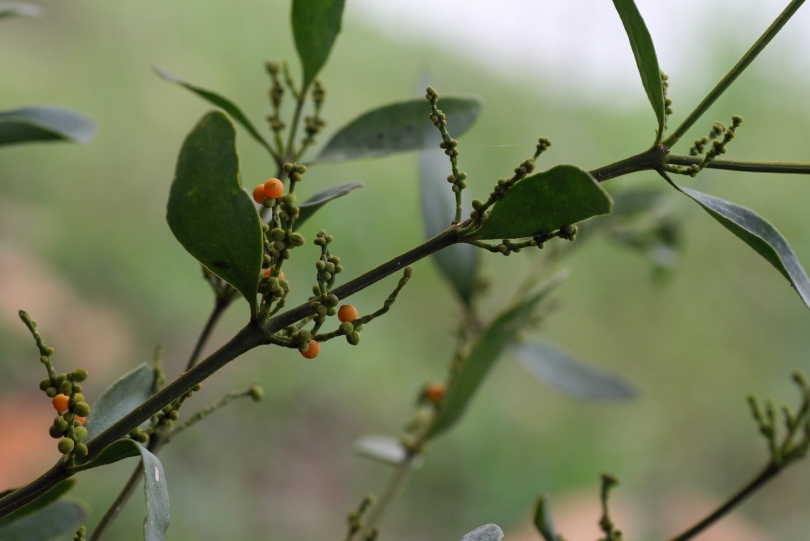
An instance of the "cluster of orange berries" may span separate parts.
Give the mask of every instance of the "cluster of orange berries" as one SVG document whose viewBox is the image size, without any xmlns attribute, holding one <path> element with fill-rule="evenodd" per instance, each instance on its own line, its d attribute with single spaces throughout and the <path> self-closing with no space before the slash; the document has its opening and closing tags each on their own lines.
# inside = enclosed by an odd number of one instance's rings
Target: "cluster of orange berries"
<svg viewBox="0 0 810 541">
<path fill-rule="evenodd" d="M 52 405 L 58 414 L 49 430 L 49 434 L 54 438 L 59 440 L 57 447 L 62 454 L 66 455 L 71 453 L 79 457 L 85 457 L 89 451 L 84 443 L 89 433 L 85 427 L 86 419 L 90 412 L 90 407 L 85 400 L 82 392 L 82 387 L 79 383 L 86 380 L 88 376 L 87 370 L 79 368 L 70 373 L 47 378 L 40 382 L 40 387 L 52 400 Z"/>
<path fill-rule="evenodd" d="M 339 321 L 344 324 L 350 324 L 358 318 L 358 310 L 352 305 L 347 304 L 341 306 L 338 310 L 337 314 Z M 311 339 L 305 350 L 301 350 L 301 355 L 308 359 L 313 359 L 319 355 L 321 347 L 319 342 L 313 339 Z"/>
<path fill-rule="evenodd" d="M 264 204 L 265 199 L 269 199 L 274 200 L 279 198 L 283 193 L 284 187 L 282 181 L 277 178 L 270 178 L 265 183 L 257 185 L 253 190 L 252 194 L 255 201 L 259 204 Z"/>
</svg>

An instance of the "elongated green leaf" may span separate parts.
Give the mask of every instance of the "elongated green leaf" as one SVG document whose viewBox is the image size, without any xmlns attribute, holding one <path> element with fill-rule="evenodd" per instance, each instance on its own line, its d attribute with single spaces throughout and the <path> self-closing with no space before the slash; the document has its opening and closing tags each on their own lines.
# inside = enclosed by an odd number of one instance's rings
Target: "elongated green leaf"
<svg viewBox="0 0 810 541">
<path fill-rule="evenodd" d="M 559 541 L 559 538 L 553 525 L 551 517 L 551 513 L 545 496 L 541 495 L 538 499 L 535 509 L 534 518 L 534 525 L 545 541 Z"/>
<path fill-rule="evenodd" d="M 517 334 L 525 325 L 538 304 L 555 288 L 561 283 L 566 275 L 559 275 L 544 283 L 537 292 L 525 298 L 520 302 L 499 314 L 487 327 L 480 336 L 449 385 L 447 394 L 428 432 L 428 437 L 433 438 L 449 429 L 458 422 L 490 370 L 512 342 Z"/>
<path fill-rule="evenodd" d="M 634 386 L 628 381 L 616 375 L 586 365 L 560 350 L 547 344 L 527 342 L 513 347 L 523 364 L 533 375 L 573 397 L 586 400 L 599 400 L 604 401 L 625 400 L 635 397 L 637 392 Z"/>
<path fill-rule="evenodd" d="M 212 111 L 204 116 L 186 139 L 180 153 L 168 204 L 167 220 L 174 235 L 196 259 L 212 272 L 229 283 L 245 297 L 250 305 L 252 316 L 256 314 L 256 297 L 261 264 L 263 244 L 260 219 L 253 200 L 241 187 L 233 126 L 225 115 L 217 111 Z"/>
<path fill-rule="evenodd" d="M 291 14 L 293 34 L 297 52 L 301 61 L 303 72 L 303 82 L 302 87 L 305 91 L 325 64 L 340 30 L 345 0 L 293 0 Z"/>
<path fill-rule="evenodd" d="M 88 514 L 87 506 L 76 501 L 58 501 L 47 506 L 30 515 L 15 521 L 0 529 L 0 541 L 48 541 L 58 537 L 66 538 L 77 530 L 80 525 L 85 521 Z"/>
<path fill-rule="evenodd" d="M 88 431 L 88 439 L 94 438 L 145 401 L 154 394 L 154 372 L 146 363 L 143 363 L 116 381 L 104 391 L 94 404 L 87 420 L 86 427 Z"/>
<path fill-rule="evenodd" d="M 716 220 L 741 239 L 778 270 L 794 287 L 806 306 L 810 309 L 810 278 L 790 246 L 778 230 L 766 220 L 751 210 L 716 197 L 680 186 L 668 179 L 673 186 L 696 202 Z"/>
<path fill-rule="evenodd" d="M 490 523 L 479 527 L 462 537 L 461 541 L 500 541 L 504 535 L 502 530 L 498 525 Z"/>
<path fill-rule="evenodd" d="M 558 165 L 546 171 L 525 178 L 517 182 L 505 197 L 494 205 L 489 217 L 483 226 L 468 235 L 469 240 L 486 239 L 510 239 L 530 237 L 555 231 L 564 225 L 576 223 L 598 215 L 611 213 L 613 204 L 612 199 L 587 171 L 572 165 Z"/>
<path fill-rule="evenodd" d="M 32 106 L 0 111 L 0 145 L 7 145 L 30 142 L 67 141 L 85 143 L 91 140 L 96 130 L 95 124 L 86 117 L 70 110 L 53 106 Z"/>
<path fill-rule="evenodd" d="M 144 488 L 146 503 L 146 516 L 144 520 L 144 541 L 163 541 L 170 521 L 169 504 L 169 498 L 164 469 L 158 458 L 143 446 L 131 439 L 121 439 L 107 447 L 91 462 L 75 467 L 73 471 L 78 472 L 116 462 L 122 459 L 140 455 L 143 472 Z"/>
<path fill-rule="evenodd" d="M 244 127 L 251 136 L 260 144 L 272 153 L 274 153 L 270 145 L 266 140 L 237 105 L 227 98 L 215 92 L 203 88 L 188 82 L 173 74 L 156 66 L 153 66 L 154 71 L 161 77 L 168 81 L 179 85 L 191 91 L 210 103 L 222 109 L 226 112 L 238 123 Z"/>
<path fill-rule="evenodd" d="M 298 228 L 307 220 L 319 209 L 331 200 L 341 197 L 358 188 L 365 186 L 363 182 L 353 182 L 339 185 L 322 191 L 314 195 L 299 205 L 300 214 L 295 223 L 295 227 Z"/>
<path fill-rule="evenodd" d="M 421 202 L 423 219 L 425 226 L 426 238 L 431 238 L 443 231 L 451 225 L 455 209 L 455 197 L 446 178 L 452 171 L 449 159 L 439 148 L 420 152 L 419 157 L 419 165 L 421 185 Z M 479 263 L 479 250 L 468 244 L 456 244 L 435 253 L 431 257 L 443 275 L 465 305 L 469 305 L 473 295 Z"/>
<path fill-rule="evenodd" d="M 165 475 L 162 465 L 156 456 L 141 445 L 133 441 L 141 455 L 144 475 L 144 490 L 146 502 L 146 516 L 144 520 L 144 541 L 163 541 L 170 522 L 169 498 Z"/>
<path fill-rule="evenodd" d="M 638 9 L 633 0 L 613 0 L 614 5 L 621 19 L 631 46 L 645 91 L 652 106 L 658 122 L 657 144 L 663 135 L 663 130 L 665 119 L 665 111 L 664 94 L 660 68 L 658 62 L 653 42 L 645 23 Z"/>
<path fill-rule="evenodd" d="M 411 99 L 371 110 L 352 121 L 333 135 L 315 161 L 326 162 L 378 157 L 398 152 L 404 152 L 424 149 L 439 145 L 441 141 L 439 132 L 429 119 L 430 107 L 425 99 Z M 446 115 L 450 134 L 456 137 L 465 132 L 477 119 L 482 107 L 480 99 L 467 97 L 442 97 L 439 106 Z"/>
<path fill-rule="evenodd" d="M 66 479 L 58 484 L 52 489 L 25 506 L 0 519 L 0 540 L 2 536 L 3 529 L 11 523 L 14 522 L 40 510 L 58 500 L 73 488 L 77 481 L 74 479 Z M 0 497 L 7 495 L 4 492 Z"/>
<path fill-rule="evenodd" d="M 138 449 L 133 446 L 134 441 L 130 439 L 120 439 L 107 446 L 92 460 L 73 467 L 71 471 L 75 473 L 88 470 L 115 463 L 124 459 L 140 455 Z"/>
<path fill-rule="evenodd" d="M 17 16 L 38 17 L 42 15 L 42 9 L 38 6 L 33 4 L 21 2 L 0 2 L 0 19 L 5 18 L 3 17 Z"/>
</svg>

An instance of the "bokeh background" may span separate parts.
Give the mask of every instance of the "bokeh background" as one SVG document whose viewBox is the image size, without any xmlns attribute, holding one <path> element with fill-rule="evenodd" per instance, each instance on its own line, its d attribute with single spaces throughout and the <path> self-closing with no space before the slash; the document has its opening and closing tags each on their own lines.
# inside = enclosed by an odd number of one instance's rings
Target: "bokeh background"
<svg viewBox="0 0 810 541">
<path fill-rule="evenodd" d="M 31 339 L 16 314 L 21 307 L 35 316 L 61 370 L 82 366 L 91 371 L 85 394 L 91 399 L 162 344 L 169 375 L 180 371 L 213 304 L 195 262 L 173 238 L 165 222 L 165 204 L 180 142 L 209 105 L 152 73 L 153 64 L 233 98 L 258 124 L 269 110 L 264 60 L 295 60 L 286 1 L 147 0 L 137 2 L 43 1 L 44 18 L 4 20 L 0 26 L 0 106 L 52 103 L 79 110 L 97 121 L 100 131 L 89 145 L 54 144 L 8 147 L 0 151 L 0 451 L 0 489 L 27 483 L 59 457 L 47 431 L 53 409 L 35 386 L 44 375 Z M 629 539 L 668 539 L 717 504 L 756 472 L 767 456 L 744 402 L 749 393 L 795 404 L 790 371 L 808 368 L 810 315 L 780 274 L 704 213 L 671 193 L 671 208 L 684 218 L 684 243 L 678 268 L 667 280 L 655 280 L 647 260 L 592 231 L 563 262 L 575 272 L 556 294 L 556 310 L 536 334 L 599 366 L 626 375 L 643 391 L 635 402 L 607 405 L 575 401 L 534 380 L 508 358 L 497 366 L 460 427 L 438 441 L 385 522 L 384 538 L 453 540 L 486 521 L 502 525 L 509 539 L 532 539 L 529 514 L 537 494 L 550 493 L 558 529 L 573 541 L 597 537 L 599 473 L 609 470 L 623 480 L 612 501 Z M 416 390 L 426 381 L 442 380 L 452 348 L 456 301 L 431 263 L 423 261 L 388 317 L 367 327 L 359 348 L 332 342 L 316 361 L 303 361 L 295 351 L 264 349 L 251 352 L 213 377 L 186 408 L 203 407 L 228 391 L 259 382 L 267 393 L 263 403 L 237 402 L 178 439 L 161 453 L 172 495 L 172 523 L 167 539 L 340 539 L 345 533 L 345 517 L 368 491 L 380 493 L 391 469 L 353 455 L 352 442 L 366 433 L 396 434 L 410 415 Z M 648 145 L 655 125 L 618 18 L 608 2 L 383 2 L 349 0 L 342 32 L 323 76 L 328 92 L 324 140 L 340 126 L 370 107 L 417 95 L 426 76 L 440 92 L 481 95 L 486 107 L 476 126 L 461 138 L 461 162 L 473 194 L 482 198 L 493 182 L 530 154 L 539 135 L 555 141 L 542 164 L 574 163 L 590 169 L 640 151 Z M 312 167 L 300 189 L 305 194 L 345 182 L 364 181 L 366 187 L 325 207 L 302 231 L 307 237 L 326 226 L 351 278 L 422 241 L 416 155 L 386 159 Z M 747 119 L 730 149 L 730 157 L 810 161 L 806 45 L 810 16 L 803 10 L 684 141 L 689 141 L 736 113 Z M 717 1 L 711 7 L 638 1 L 657 43 L 661 65 L 670 74 L 676 124 L 783 8 L 776 2 Z M 689 185 L 758 210 L 783 232 L 804 264 L 809 265 L 808 178 L 709 171 Z M 800 463 L 765 488 L 704 539 L 804 540 L 809 529 L 810 468 Z M 538 253 L 504 257 L 481 254 L 495 285 L 484 309 L 494 315 L 524 277 L 552 271 Z M 74 494 L 92 505 L 91 528 L 134 467 L 127 462 L 83 474 Z M 245 185 L 261 182 L 273 171 L 269 158 L 240 131 L 238 143 Z M 108 539 L 139 539 L 144 510 L 138 493 Z M 305 248 L 285 271 L 303 300 L 313 278 Z M 237 302 L 218 327 L 210 346 L 221 344 L 245 322 L 246 305 Z M 393 278 L 352 298 L 362 313 L 377 308 L 394 285 Z M 611 190 L 662 183 L 654 174 L 637 174 L 608 183 Z"/>
</svg>

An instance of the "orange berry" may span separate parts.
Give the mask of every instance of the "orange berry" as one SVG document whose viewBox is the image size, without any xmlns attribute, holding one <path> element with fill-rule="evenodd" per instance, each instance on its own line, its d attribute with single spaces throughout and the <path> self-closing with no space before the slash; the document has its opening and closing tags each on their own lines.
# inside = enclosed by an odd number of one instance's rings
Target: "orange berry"
<svg viewBox="0 0 810 541">
<path fill-rule="evenodd" d="M 269 278 L 272 274 L 272 270 L 273 269 L 269 268 L 264 270 L 263 275 Z M 281 280 L 285 280 L 283 271 L 282 270 L 277 277 Z"/>
<path fill-rule="evenodd" d="M 265 198 L 264 185 L 260 184 L 255 187 L 252 194 L 255 201 L 259 204 L 263 204 L 264 198 Z"/>
<path fill-rule="evenodd" d="M 53 398 L 52 403 L 57 412 L 63 412 L 68 410 L 69 404 L 69 396 L 62 394 L 58 394 Z"/>
<path fill-rule="evenodd" d="M 264 187 L 264 192 L 265 196 L 272 199 L 276 199 L 280 197 L 283 193 L 284 187 L 282 181 L 277 178 L 270 178 L 265 182 Z"/>
<path fill-rule="evenodd" d="M 85 426 L 86 422 L 86 417 L 76 416 L 75 417 L 76 421 L 77 421 L 83 426 Z"/>
<path fill-rule="evenodd" d="M 341 306 L 338 311 L 338 319 L 342 322 L 348 322 L 350 323 L 354 321 L 358 318 L 358 312 L 356 308 L 352 305 L 347 304 Z"/>
<path fill-rule="evenodd" d="M 437 383 L 433 383 L 425 387 L 424 394 L 428 401 L 438 406 L 443 400 L 446 394 L 446 388 L 443 384 Z"/>
<path fill-rule="evenodd" d="M 318 356 L 320 352 L 320 343 L 314 340 L 310 340 L 308 348 L 306 351 L 302 351 L 301 354 L 304 357 L 308 359 L 312 359 Z"/>
</svg>

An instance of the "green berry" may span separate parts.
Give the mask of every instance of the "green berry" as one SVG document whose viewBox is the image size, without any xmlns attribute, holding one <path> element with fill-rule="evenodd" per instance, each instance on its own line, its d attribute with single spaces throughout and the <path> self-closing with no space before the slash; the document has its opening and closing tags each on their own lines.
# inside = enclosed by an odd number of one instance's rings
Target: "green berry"
<svg viewBox="0 0 810 541">
<path fill-rule="evenodd" d="M 74 428 L 74 435 L 77 442 L 81 442 L 85 441 L 88 435 L 87 429 L 83 426 L 79 426 Z"/>
<path fill-rule="evenodd" d="M 76 443 L 74 454 L 78 457 L 84 457 L 88 455 L 89 451 L 87 445 L 83 443 L 78 443 L 77 445 Z"/>
<path fill-rule="evenodd" d="M 75 443 L 71 438 L 63 437 L 58 443 L 57 447 L 60 452 L 64 455 L 71 453 L 74 449 Z"/>
<path fill-rule="evenodd" d="M 73 409 L 74 414 L 82 417 L 86 417 L 90 412 L 90 407 L 87 403 L 82 401 L 76 403 Z"/>
<path fill-rule="evenodd" d="M 73 373 L 73 381 L 76 382 L 81 382 L 86 380 L 88 376 L 88 371 L 84 369 L 80 368 L 77 368 Z"/>
</svg>

